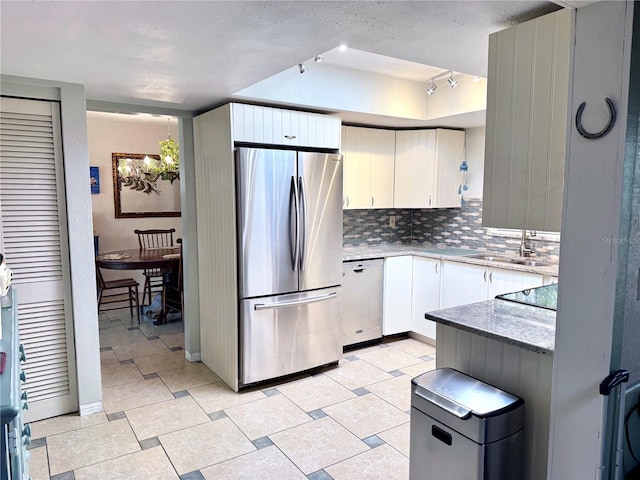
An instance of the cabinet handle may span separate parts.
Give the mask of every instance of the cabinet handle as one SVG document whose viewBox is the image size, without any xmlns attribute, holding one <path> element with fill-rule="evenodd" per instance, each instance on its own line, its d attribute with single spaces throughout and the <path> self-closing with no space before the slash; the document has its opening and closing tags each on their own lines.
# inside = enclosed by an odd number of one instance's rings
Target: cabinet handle
<svg viewBox="0 0 640 480">
<path fill-rule="evenodd" d="M 489 282 L 492 283 L 492 273 L 494 272 L 490 272 L 489 277 Z"/>
<path fill-rule="evenodd" d="M 487 271 L 485 269 L 483 276 L 484 276 L 484 280 L 486 283 L 487 279 Z"/>
<path fill-rule="evenodd" d="M 349 207 L 349 196 L 346 196 L 346 207 Z"/>
<path fill-rule="evenodd" d="M 374 206 L 374 197 L 375 196 L 371 195 L 371 206 Z"/>
<path fill-rule="evenodd" d="M 291 140 L 297 138 L 296 135 L 284 135 L 284 136 L 286 139 Z"/>
<path fill-rule="evenodd" d="M 429 196 L 429 206 L 433 205 L 432 204 L 432 198 L 430 194 Z"/>
<path fill-rule="evenodd" d="M 435 273 L 437 274 L 439 270 L 439 265 L 437 262 L 435 265 Z"/>
</svg>

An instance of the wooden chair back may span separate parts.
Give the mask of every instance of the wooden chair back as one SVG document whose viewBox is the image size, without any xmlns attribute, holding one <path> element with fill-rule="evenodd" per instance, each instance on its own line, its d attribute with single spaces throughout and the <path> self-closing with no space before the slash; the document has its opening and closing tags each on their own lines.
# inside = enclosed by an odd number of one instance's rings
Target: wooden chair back
<svg viewBox="0 0 640 480">
<path fill-rule="evenodd" d="M 173 239 L 173 235 L 175 232 L 175 228 L 169 229 L 155 229 L 143 230 L 135 229 L 134 232 L 138 237 L 139 247 L 142 250 L 153 248 L 170 247 L 174 246 Z"/>
<path fill-rule="evenodd" d="M 96 267 L 96 276 L 97 284 L 98 288 L 100 291 L 105 290 L 106 286 L 104 279 L 102 275 L 100 267 L 96 264 L 95 269 Z"/>
</svg>

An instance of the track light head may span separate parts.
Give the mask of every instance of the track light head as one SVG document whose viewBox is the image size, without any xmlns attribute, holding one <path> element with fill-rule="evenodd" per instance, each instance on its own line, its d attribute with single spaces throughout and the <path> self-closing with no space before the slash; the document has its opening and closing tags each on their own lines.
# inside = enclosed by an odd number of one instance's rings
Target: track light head
<svg viewBox="0 0 640 480">
<path fill-rule="evenodd" d="M 432 80 L 431 84 L 427 90 L 427 94 L 430 95 L 430 96 L 434 94 L 434 93 L 437 88 L 437 86 Z"/>
<path fill-rule="evenodd" d="M 319 55 L 315 56 L 314 60 L 316 63 L 320 63 L 324 61 L 324 57 L 322 55 Z"/>
<path fill-rule="evenodd" d="M 299 73 L 302 74 L 305 72 L 307 68 L 306 67 L 303 63 L 299 63 L 298 65 Z"/>
<path fill-rule="evenodd" d="M 452 74 L 447 80 L 451 88 L 455 88 L 458 84 L 458 82 L 454 79 L 453 78 Z"/>
</svg>

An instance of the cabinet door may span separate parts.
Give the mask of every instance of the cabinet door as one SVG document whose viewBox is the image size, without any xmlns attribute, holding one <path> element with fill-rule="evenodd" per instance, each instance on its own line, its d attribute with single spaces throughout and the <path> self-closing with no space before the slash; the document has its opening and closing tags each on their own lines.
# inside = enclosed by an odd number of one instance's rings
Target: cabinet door
<svg viewBox="0 0 640 480">
<path fill-rule="evenodd" d="M 344 127 L 344 142 L 345 147 L 344 160 L 345 169 L 348 177 L 345 184 L 345 208 L 349 209 L 358 208 L 371 208 L 371 128 L 349 127 Z"/>
<path fill-rule="evenodd" d="M 412 285 L 413 256 L 386 257 L 384 264 L 383 321 L 383 335 L 389 335 L 409 331 L 411 327 Z"/>
<path fill-rule="evenodd" d="M 379 129 L 376 129 L 371 131 L 370 168 L 370 188 L 371 204 L 372 208 L 394 208 L 394 174 L 395 152 L 395 131 Z"/>
<path fill-rule="evenodd" d="M 396 148 L 394 194 L 394 208 L 430 208 L 434 202 L 435 144 L 436 130 L 410 130 L 396 132 Z"/>
<path fill-rule="evenodd" d="M 440 305 L 440 261 L 432 259 L 420 257 L 413 257 L 412 290 L 412 307 L 411 330 L 432 339 L 436 339 L 436 326 L 435 322 L 425 319 L 424 314 L 427 312 L 439 309 Z"/>
<path fill-rule="evenodd" d="M 489 271 L 488 267 L 452 262 L 443 262 L 442 268 L 441 301 L 441 308 L 447 308 L 486 300 L 488 292 L 488 281 Z"/>
<path fill-rule="evenodd" d="M 456 130 L 438 129 L 437 132 L 436 149 L 435 200 L 432 207 L 441 208 L 461 207 L 461 196 L 458 192 L 462 182 L 462 175 L 460 171 L 460 166 L 462 162 L 464 153 L 465 132 Z"/>
<path fill-rule="evenodd" d="M 309 138 L 309 146 L 324 148 L 336 149 L 340 148 L 341 140 L 341 118 L 335 115 L 315 114 L 310 113 L 308 121 L 308 130 L 306 134 Z"/>
<path fill-rule="evenodd" d="M 538 274 L 496 268 L 492 268 L 489 273 L 488 282 L 489 283 L 488 294 L 489 299 L 493 298 L 497 295 L 507 293 L 520 291 L 529 288 L 543 286 L 543 276 Z"/>
<path fill-rule="evenodd" d="M 340 134 L 341 122 L 339 117 L 327 115 L 251 105 L 232 103 L 233 138 L 234 142 L 248 142 L 261 144 L 288 145 L 306 147 L 339 149 L 340 145 Z"/>
<path fill-rule="evenodd" d="M 489 46 L 483 211 L 483 225 L 492 227 L 560 231 L 567 117 L 569 65 L 572 10 L 561 10 L 495 33 L 489 36 Z"/>
</svg>

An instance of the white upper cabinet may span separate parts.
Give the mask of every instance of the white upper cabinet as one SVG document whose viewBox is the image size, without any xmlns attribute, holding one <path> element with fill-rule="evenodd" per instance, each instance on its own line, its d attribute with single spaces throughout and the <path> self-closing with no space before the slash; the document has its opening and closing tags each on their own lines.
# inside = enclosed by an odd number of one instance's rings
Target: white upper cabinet
<svg viewBox="0 0 640 480">
<path fill-rule="evenodd" d="M 232 103 L 232 134 L 234 142 L 244 142 L 261 144 L 286 145 L 304 147 L 340 149 L 341 119 L 335 116 L 251 105 Z"/>
<path fill-rule="evenodd" d="M 448 208 L 461 206 L 461 198 L 458 193 L 461 177 L 459 168 L 463 159 L 465 131 L 441 129 L 409 130 L 396 132 L 395 184 L 394 193 L 394 208 Z"/>
<path fill-rule="evenodd" d="M 551 231 L 559 231 L 561 219 L 566 130 L 568 119 L 568 88 L 570 57 L 570 43 L 573 14 L 572 10 L 564 9 L 489 35 L 489 49 L 483 209 L 483 225 L 493 227 Z"/>
<path fill-rule="evenodd" d="M 343 205 L 345 209 L 386 208 L 393 208 L 395 131 L 351 126 L 342 128 L 342 146 L 341 151 L 344 157 L 344 186 L 343 190 L 344 194 Z"/>
</svg>

